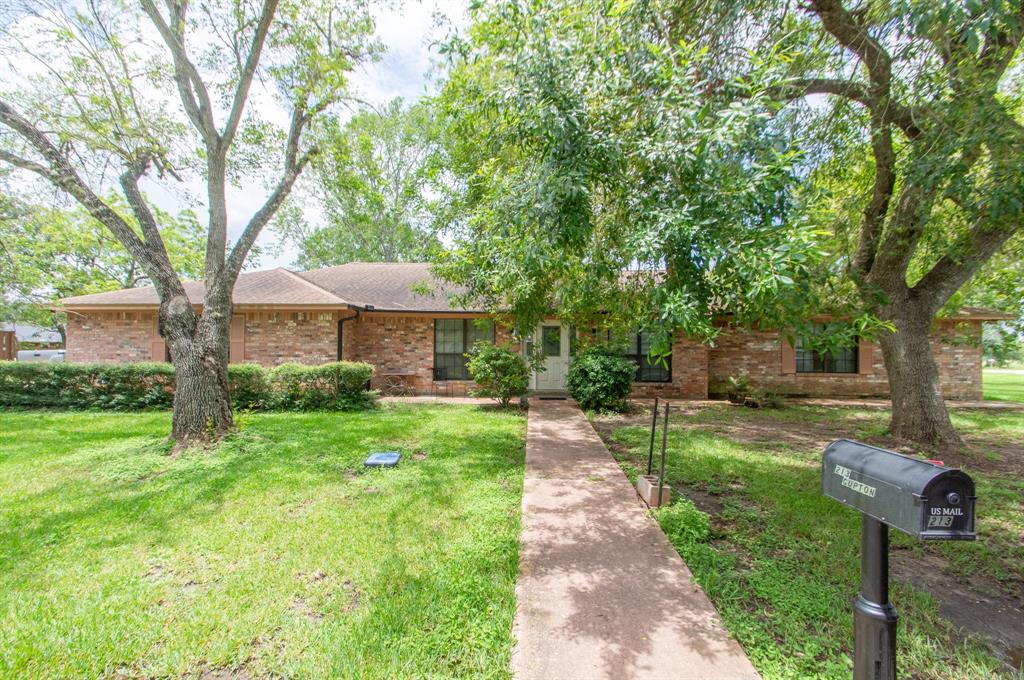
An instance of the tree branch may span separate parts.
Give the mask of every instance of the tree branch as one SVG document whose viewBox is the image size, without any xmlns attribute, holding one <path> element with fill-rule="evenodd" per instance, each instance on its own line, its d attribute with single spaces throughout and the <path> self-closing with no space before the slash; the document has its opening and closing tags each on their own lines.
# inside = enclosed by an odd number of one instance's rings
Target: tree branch
<svg viewBox="0 0 1024 680">
<path fill-rule="evenodd" d="M 870 93 L 868 84 L 836 78 L 798 78 L 789 80 L 768 90 L 768 95 L 774 99 L 785 100 L 799 99 L 812 94 L 826 94 L 841 97 L 858 103 L 873 111 L 880 103 L 877 98 Z M 912 140 L 920 136 L 922 131 L 915 121 L 915 116 L 911 109 L 889 101 L 886 105 L 887 119 L 897 126 Z"/>
<path fill-rule="evenodd" d="M 320 102 L 310 110 L 306 109 L 308 100 L 305 92 L 297 95 L 292 112 L 285 147 L 284 172 L 276 187 L 261 207 L 252 217 L 229 254 L 225 267 L 230 281 L 240 272 L 243 263 L 260 232 L 273 216 L 290 191 L 295 181 L 313 156 L 318 152 L 312 148 L 299 158 L 299 147 L 303 131 L 311 118 L 326 107 L 327 101 Z"/>
<path fill-rule="evenodd" d="M 993 225 L 984 215 L 977 218 L 965 240 L 963 248 L 956 251 L 961 254 L 958 258 L 952 253 L 945 254 L 911 290 L 922 297 L 930 296 L 938 309 L 985 264 L 1014 233 L 1016 229 Z"/>
<path fill-rule="evenodd" d="M 178 288 L 184 291 L 167 253 L 166 248 L 155 219 L 138 186 L 138 180 L 146 171 L 151 161 L 147 157 L 133 163 L 120 177 L 119 181 L 128 202 L 142 230 L 146 246 L 150 249 L 153 262 L 153 269 L 147 271 L 148 278 L 152 280 L 155 286 L 176 294 Z"/>
<path fill-rule="evenodd" d="M 243 68 L 241 69 L 231 108 L 222 136 L 222 144 L 226 149 L 233 139 L 238 127 L 256 69 L 258 65 L 264 44 L 277 9 L 278 0 L 265 0 L 248 55 Z"/>
<path fill-rule="evenodd" d="M 18 161 L 17 166 L 37 173 L 75 198 L 93 217 L 106 226 L 129 253 L 149 274 L 164 274 L 159 260 L 125 220 L 106 204 L 88 187 L 58 148 L 43 134 L 6 102 L 0 100 L 0 122 L 10 128 L 36 150 L 48 163 L 49 167 L 3 152 L 2 159 L 9 162 Z M 164 278 L 158 284 L 155 276 L 151 276 L 163 300 L 166 293 L 184 295 L 183 286 L 171 269 L 171 281 Z"/>
<path fill-rule="evenodd" d="M 840 0 L 811 0 L 811 6 L 822 22 L 826 30 L 845 47 L 856 54 L 867 68 L 871 83 L 872 97 L 889 96 L 891 78 L 891 57 L 881 44 L 871 36 L 860 20 L 844 8 Z"/>
<path fill-rule="evenodd" d="M 218 148 L 220 139 L 213 118 L 213 110 L 207 89 L 195 66 L 189 59 L 185 51 L 182 32 L 180 28 L 184 20 L 183 7 L 174 0 L 168 0 L 172 11 L 171 20 L 173 27 L 166 22 L 152 0 L 140 0 L 142 6 L 171 52 L 175 68 L 175 79 L 184 108 L 190 120 L 206 141 L 207 145 L 211 151 Z"/>
</svg>

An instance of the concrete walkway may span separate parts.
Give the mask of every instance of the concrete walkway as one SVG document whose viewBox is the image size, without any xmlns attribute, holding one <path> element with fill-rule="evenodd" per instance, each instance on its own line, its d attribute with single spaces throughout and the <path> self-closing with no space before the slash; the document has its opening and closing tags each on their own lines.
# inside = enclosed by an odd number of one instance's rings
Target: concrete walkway
<svg viewBox="0 0 1024 680">
<path fill-rule="evenodd" d="M 687 679 L 746 679 L 758 677 L 740 646 L 725 631 L 714 608 L 656 524 L 649 518 L 624 474 L 574 402 L 531 400 L 529 411 L 516 617 L 513 631 L 517 641 L 512 657 L 512 671 L 519 680 L 682 678 Z"/>
</svg>

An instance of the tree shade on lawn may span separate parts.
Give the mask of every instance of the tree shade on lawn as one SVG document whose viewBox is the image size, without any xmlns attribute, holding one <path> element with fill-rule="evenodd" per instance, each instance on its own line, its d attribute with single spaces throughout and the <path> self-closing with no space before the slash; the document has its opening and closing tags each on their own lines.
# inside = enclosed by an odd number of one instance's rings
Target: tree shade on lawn
<svg viewBox="0 0 1024 680">
<path fill-rule="evenodd" d="M 170 414 L 7 413 L 0 421 L 0 609 L 7 613 L 0 635 L 0 677 L 177 676 L 232 669 L 242 675 L 309 678 L 508 677 L 517 557 L 525 421 L 521 415 L 463 406 L 391 406 L 360 414 L 268 414 L 244 417 L 242 431 L 208 452 L 169 457 L 163 442 Z M 397 469 L 364 471 L 362 461 L 373 450 L 400 450 L 404 455 Z"/>
<path fill-rule="evenodd" d="M 851 601 L 859 586 L 860 523 L 858 514 L 821 495 L 821 454 L 826 443 L 842 435 L 886 446 L 886 411 L 849 408 L 794 407 L 752 410 L 727 405 L 682 407 L 671 415 L 666 478 L 676 491 L 710 515 L 710 536 L 706 519 L 674 509 L 665 514 L 663 525 L 698 581 L 718 607 L 727 628 L 736 636 L 765 680 L 806 678 L 849 679 L 852 669 L 853 623 Z M 892 531 L 893 600 L 899 614 L 898 661 L 901 677 L 958 679 L 1015 677 L 1006 666 L 1005 642 L 994 643 L 993 648 L 968 634 L 1009 635 L 1018 649 L 1024 642 L 1018 611 L 1024 570 L 1023 515 L 1024 414 L 957 410 L 951 415 L 969 445 L 958 457 L 945 462 L 963 467 L 978 483 L 978 541 L 921 544 L 896 531 Z M 628 475 L 634 477 L 646 466 L 649 415 L 624 424 L 622 418 L 594 416 L 595 424 Z M 962 599 L 940 608 L 942 590 Z M 986 600 L 984 610 L 976 610 L 973 603 Z"/>
</svg>

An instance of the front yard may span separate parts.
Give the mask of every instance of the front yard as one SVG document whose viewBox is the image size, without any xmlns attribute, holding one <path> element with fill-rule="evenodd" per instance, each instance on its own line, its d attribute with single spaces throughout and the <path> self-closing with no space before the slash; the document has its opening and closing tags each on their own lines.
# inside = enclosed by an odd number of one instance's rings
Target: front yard
<svg viewBox="0 0 1024 680">
<path fill-rule="evenodd" d="M 696 540 L 681 531 L 674 544 L 765 678 L 849 678 L 852 667 L 852 598 L 859 586 L 859 515 L 820 494 L 821 454 L 828 442 L 843 435 L 890 447 L 894 444 L 884 436 L 888 414 L 881 410 L 795 406 L 777 410 L 755 410 L 726 404 L 707 406 L 680 404 L 671 420 L 666 476 L 673 487 L 711 517 L 710 540 Z M 893 599 L 900 615 L 899 662 L 901 677 L 944 678 L 1016 677 L 1006 664 L 1024 664 L 1024 413 L 954 412 L 954 421 L 971 445 L 963 456 L 942 456 L 947 464 L 963 466 L 978 483 L 978 541 L 920 545 L 894 530 L 892 555 Z M 646 461 L 650 411 L 624 416 L 596 416 L 592 421 L 631 478 Z"/>
<path fill-rule="evenodd" d="M 985 368 L 983 372 L 983 381 L 984 399 L 989 400 L 1010 401 L 1024 403 L 1024 369 L 1005 369 Z"/>
<path fill-rule="evenodd" d="M 114 415 L 91 413 L 4 413 L 0 423 L 0 677 L 347 677 L 508 677 L 517 559 L 525 421 L 522 416 L 469 406 L 389 406 L 359 414 L 265 414 L 243 417 L 244 430 L 215 450 L 169 458 L 162 440 L 170 426 L 167 412 Z M 365 471 L 361 462 L 371 450 L 401 450 L 405 456 L 397 469 Z"/>
</svg>

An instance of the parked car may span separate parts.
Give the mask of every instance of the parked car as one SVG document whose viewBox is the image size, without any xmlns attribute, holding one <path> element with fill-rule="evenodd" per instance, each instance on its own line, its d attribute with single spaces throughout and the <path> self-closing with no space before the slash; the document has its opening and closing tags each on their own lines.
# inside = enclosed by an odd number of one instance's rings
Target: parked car
<svg viewBox="0 0 1024 680">
<path fill-rule="evenodd" d="M 65 361 L 65 349 L 39 349 L 37 350 L 20 350 L 17 352 L 16 361 L 23 362 L 50 362 L 52 363 Z"/>
</svg>

